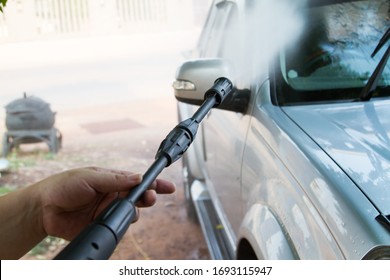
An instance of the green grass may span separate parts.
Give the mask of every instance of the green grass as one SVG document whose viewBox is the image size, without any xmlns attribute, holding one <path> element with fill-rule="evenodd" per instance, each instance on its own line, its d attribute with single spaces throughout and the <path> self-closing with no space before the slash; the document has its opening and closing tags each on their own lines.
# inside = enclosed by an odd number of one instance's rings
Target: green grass
<svg viewBox="0 0 390 280">
<path fill-rule="evenodd" d="M 1 196 L 13 191 L 13 188 L 9 186 L 5 185 L 4 186 L 0 186 L 0 196 Z"/>
<path fill-rule="evenodd" d="M 28 167 L 32 167 L 36 166 L 37 162 L 41 160 L 54 160 L 56 159 L 56 155 L 54 153 L 50 152 L 43 152 L 38 150 L 34 151 L 33 151 L 28 154 L 21 155 L 17 150 L 14 150 L 8 157 L 8 159 L 10 163 L 10 169 L 13 170 L 18 170 L 19 168 Z"/>
<path fill-rule="evenodd" d="M 63 239 L 51 236 L 48 236 L 38 244 L 32 249 L 30 251 L 27 255 L 33 256 L 37 259 L 44 259 L 48 258 L 46 256 L 49 251 L 52 251 L 56 249 L 60 246 L 64 244 L 65 242 Z"/>
</svg>

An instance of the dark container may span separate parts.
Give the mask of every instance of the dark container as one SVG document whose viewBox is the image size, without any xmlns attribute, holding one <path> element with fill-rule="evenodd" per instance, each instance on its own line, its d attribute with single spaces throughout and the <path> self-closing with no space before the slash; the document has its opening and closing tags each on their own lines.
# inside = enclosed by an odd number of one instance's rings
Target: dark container
<svg viewBox="0 0 390 280">
<path fill-rule="evenodd" d="M 46 102 L 39 98 L 31 96 L 27 97 L 24 93 L 24 97 L 11 102 L 5 106 L 6 112 L 6 126 L 9 131 L 30 130 L 49 130 L 53 128 L 55 120 L 55 113 L 50 109 L 50 105 Z"/>
</svg>

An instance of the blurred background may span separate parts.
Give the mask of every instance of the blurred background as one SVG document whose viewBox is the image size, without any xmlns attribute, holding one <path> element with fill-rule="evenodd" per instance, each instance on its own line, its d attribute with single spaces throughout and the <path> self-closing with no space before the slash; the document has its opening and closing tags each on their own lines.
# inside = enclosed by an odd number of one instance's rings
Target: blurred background
<svg viewBox="0 0 390 280">
<path fill-rule="evenodd" d="M 177 123 L 176 104 L 171 87 L 177 66 L 189 55 L 196 44 L 212 0 L 10 0 L 0 16 L 0 109 L 0 133 L 7 133 L 5 105 L 26 95 L 40 98 L 49 104 L 55 115 L 54 127 L 62 134 L 62 146 L 57 153 L 51 151 L 46 143 L 26 143 L 10 150 L 5 157 L 9 164 L 0 174 L 0 195 L 16 190 L 52 174 L 71 168 L 91 165 L 129 170 L 143 173 L 152 162 L 160 142 Z M 178 186 L 178 191 L 173 195 L 161 198 L 155 207 L 141 211 L 141 219 L 131 228 L 114 254 L 113 259 L 208 259 L 208 253 L 198 226 L 187 222 L 181 186 L 181 163 L 177 162 L 165 170 L 160 176 L 174 181 Z M 24 257 L 28 259 L 50 259 L 67 242 L 49 237 Z"/>
</svg>

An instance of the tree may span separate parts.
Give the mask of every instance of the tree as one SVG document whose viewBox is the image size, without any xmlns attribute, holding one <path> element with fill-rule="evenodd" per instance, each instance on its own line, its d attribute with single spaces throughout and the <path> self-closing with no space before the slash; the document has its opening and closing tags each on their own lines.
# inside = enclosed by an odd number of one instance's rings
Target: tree
<svg viewBox="0 0 390 280">
<path fill-rule="evenodd" d="M 0 0 L 0 12 L 3 12 L 3 8 L 6 6 L 7 0 Z"/>
</svg>

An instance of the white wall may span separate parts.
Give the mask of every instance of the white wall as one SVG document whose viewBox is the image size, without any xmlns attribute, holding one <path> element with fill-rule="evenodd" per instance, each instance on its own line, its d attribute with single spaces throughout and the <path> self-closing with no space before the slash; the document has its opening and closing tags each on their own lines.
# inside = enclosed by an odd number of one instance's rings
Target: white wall
<svg viewBox="0 0 390 280">
<path fill-rule="evenodd" d="M 4 14 L 0 14 L 0 43 L 5 42 L 25 41 L 56 38 L 81 37 L 95 35 L 102 35 L 129 32 L 151 32 L 184 29 L 198 27 L 202 24 L 211 0 L 9 0 L 4 10 Z"/>
</svg>

